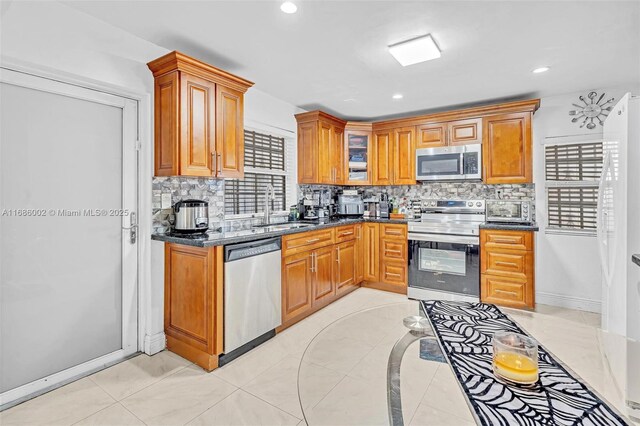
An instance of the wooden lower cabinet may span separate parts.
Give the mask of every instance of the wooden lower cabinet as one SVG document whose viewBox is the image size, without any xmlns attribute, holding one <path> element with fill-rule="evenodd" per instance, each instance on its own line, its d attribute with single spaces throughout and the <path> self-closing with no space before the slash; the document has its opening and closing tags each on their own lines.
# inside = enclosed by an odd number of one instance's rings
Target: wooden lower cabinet
<svg viewBox="0 0 640 426">
<path fill-rule="evenodd" d="M 406 294 L 408 281 L 408 254 L 407 225 L 399 224 L 364 223 L 363 227 L 365 235 L 364 242 L 364 262 L 365 270 L 363 286 L 397 293 Z"/>
<path fill-rule="evenodd" d="M 282 314 L 283 324 L 295 318 L 312 308 L 312 276 L 313 252 L 304 252 L 284 257 L 282 265 Z"/>
<path fill-rule="evenodd" d="M 335 298 L 336 290 L 336 283 L 334 277 L 334 252 L 333 245 L 313 251 L 313 256 L 312 277 L 311 281 L 312 285 L 312 307 L 325 305 L 329 303 Z"/>
<path fill-rule="evenodd" d="M 336 293 L 340 294 L 344 293 L 353 287 L 357 285 L 356 276 L 356 251 L 357 241 L 353 240 L 335 246 L 336 269 L 335 279 L 336 285 Z"/>
<path fill-rule="evenodd" d="M 223 247 L 202 248 L 170 243 L 165 243 L 165 284 L 164 325 L 168 349 L 209 371 L 218 367 L 218 356 L 223 350 Z"/>
<path fill-rule="evenodd" d="M 365 261 L 364 250 L 364 243 L 363 224 L 357 224 L 355 228 L 356 232 L 356 240 L 354 256 L 355 258 L 355 278 L 356 284 L 360 284 L 364 279 L 364 265 Z"/>
<path fill-rule="evenodd" d="M 533 309 L 535 304 L 534 254 L 533 231 L 513 231 L 482 229 L 480 234 L 481 256 L 481 301 L 494 304 L 519 308 Z"/>
<path fill-rule="evenodd" d="M 379 281 L 379 242 L 380 228 L 378 223 L 363 223 L 363 232 L 364 236 L 363 240 L 364 250 L 363 256 L 364 260 L 364 270 L 363 277 L 365 281 L 370 281 L 375 282 Z"/>
<path fill-rule="evenodd" d="M 362 253 L 362 224 L 355 224 L 326 229 L 318 231 L 312 231 L 284 236 L 282 240 L 283 251 L 282 268 L 282 325 L 276 330 L 279 332 L 357 288 L 359 284 L 357 274 L 363 272 L 362 261 L 358 267 L 358 253 Z M 306 251 L 303 247 L 310 247 Z"/>
</svg>

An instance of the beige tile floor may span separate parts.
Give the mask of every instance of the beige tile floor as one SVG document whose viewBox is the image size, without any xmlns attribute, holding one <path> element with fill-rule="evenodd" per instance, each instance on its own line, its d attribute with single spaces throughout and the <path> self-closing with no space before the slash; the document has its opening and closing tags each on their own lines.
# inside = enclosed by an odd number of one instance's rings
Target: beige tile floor
<svg viewBox="0 0 640 426">
<path fill-rule="evenodd" d="M 209 374 L 183 359 L 166 351 L 153 356 L 141 355 L 48 393 L 0 413 L 0 425 L 145 425 L 299 425 L 304 423 L 298 392 L 298 371 L 306 384 L 302 398 L 306 411 L 343 406 L 352 411 L 356 409 L 367 410 L 367 404 L 386 403 L 361 397 L 367 391 L 367 380 L 382 380 L 367 374 L 367 365 L 385 355 L 384 348 L 394 343 L 381 338 L 372 345 L 373 336 L 359 336 L 354 330 L 346 329 L 333 337 L 332 348 L 338 348 L 344 355 L 337 361 L 324 364 L 324 359 L 304 359 L 303 369 L 300 365 L 305 349 L 322 329 L 345 315 L 375 306 L 406 301 L 404 296 L 362 288 L 356 291 L 281 333 L 273 339 L 231 363 Z M 599 350 L 598 315 L 540 305 L 535 313 L 512 310 L 507 312 L 544 345 L 614 404 L 619 398 L 612 389 L 608 373 Z M 473 424 L 462 395 L 448 366 L 426 362 L 406 367 L 419 370 L 423 388 L 408 402 L 411 418 L 405 413 L 405 422 L 413 424 L 450 425 Z"/>
</svg>

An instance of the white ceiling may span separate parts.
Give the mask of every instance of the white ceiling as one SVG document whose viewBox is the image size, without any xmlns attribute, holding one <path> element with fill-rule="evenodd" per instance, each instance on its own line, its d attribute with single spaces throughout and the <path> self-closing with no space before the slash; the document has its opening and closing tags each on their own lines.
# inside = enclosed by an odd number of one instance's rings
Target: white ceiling
<svg viewBox="0 0 640 426">
<path fill-rule="evenodd" d="M 297 1 L 298 13 L 288 16 L 279 10 L 280 1 L 69 1 L 65 3 L 165 48 L 178 50 L 253 81 L 259 89 L 305 109 L 320 108 L 346 118 L 369 119 L 501 99 L 552 95 L 593 88 L 613 87 L 640 83 L 640 2 L 530 1 L 493 2 L 479 1 Z M 399 66 L 385 46 L 430 32 L 443 51 L 440 59 L 406 67 Z M 532 75 L 531 70 L 541 66 L 551 66 L 550 72 Z M 403 100 L 392 100 L 393 93 L 403 93 Z"/>
</svg>

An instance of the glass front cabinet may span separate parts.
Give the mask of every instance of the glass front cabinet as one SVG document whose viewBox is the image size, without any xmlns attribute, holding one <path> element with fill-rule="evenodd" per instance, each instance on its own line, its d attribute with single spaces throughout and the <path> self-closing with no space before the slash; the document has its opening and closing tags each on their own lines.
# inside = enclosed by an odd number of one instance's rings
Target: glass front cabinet
<svg viewBox="0 0 640 426">
<path fill-rule="evenodd" d="M 371 168 L 370 158 L 372 154 L 371 150 L 372 132 L 372 123 L 362 123 L 348 122 L 345 128 L 345 162 L 346 174 L 345 179 L 347 185 L 368 185 L 372 183 Z"/>
</svg>

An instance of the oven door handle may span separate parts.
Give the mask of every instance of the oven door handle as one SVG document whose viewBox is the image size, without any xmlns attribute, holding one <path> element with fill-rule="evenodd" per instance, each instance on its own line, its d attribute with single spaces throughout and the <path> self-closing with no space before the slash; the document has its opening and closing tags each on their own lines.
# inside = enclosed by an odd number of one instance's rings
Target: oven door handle
<svg viewBox="0 0 640 426">
<path fill-rule="evenodd" d="M 408 233 L 408 240 L 421 241 L 432 242 L 453 243 L 464 244 L 479 245 L 479 237 L 471 236 L 446 235 L 438 234 L 413 233 Z"/>
</svg>

